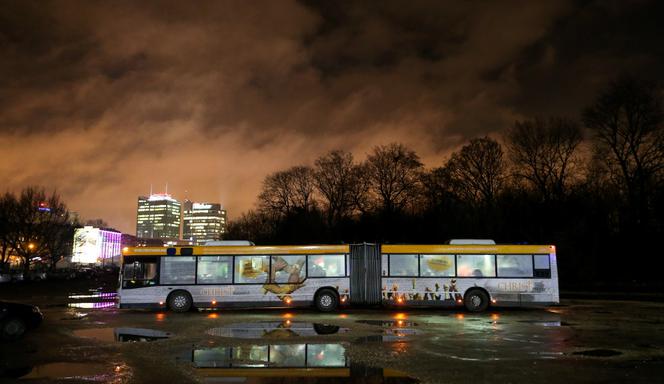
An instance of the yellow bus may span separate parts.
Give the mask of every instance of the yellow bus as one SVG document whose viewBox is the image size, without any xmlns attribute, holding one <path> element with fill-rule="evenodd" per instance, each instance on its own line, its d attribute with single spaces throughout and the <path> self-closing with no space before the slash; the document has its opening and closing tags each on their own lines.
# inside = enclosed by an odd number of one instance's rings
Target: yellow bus
<svg viewBox="0 0 664 384">
<path fill-rule="evenodd" d="M 544 305 L 559 303 L 559 297 L 555 245 L 509 245 L 457 243 L 437 245 L 403 245 L 381 244 L 268 246 L 243 245 L 179 247 L 147 247 L 125 248 L 123 252 L 121 279 L 118 295 L 120 308 L 159 308 L 182 312 L 195 308 L 276 307 L 314 306 L 321 311 L 333 311 L 342 306 L 361 305 L 416 306 L 459 306 L 473 312 L 480 312 L 493 305 L 508 306 Z"/>
</svg>

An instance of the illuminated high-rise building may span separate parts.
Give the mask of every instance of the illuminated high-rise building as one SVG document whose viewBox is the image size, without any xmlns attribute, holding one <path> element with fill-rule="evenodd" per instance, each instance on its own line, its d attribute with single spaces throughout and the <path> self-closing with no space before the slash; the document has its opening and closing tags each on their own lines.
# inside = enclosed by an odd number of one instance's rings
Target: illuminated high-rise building
<svg viewBox="0 0 664 384">
<path fill-rule="evenodd" d="M 141 238 L 180 239 L 181 203 L 173 198 L 168 194 L 153 194 L 148 197 L 143 196 L 139 196 L 138 200 L 137 223 L 136 237 Z"/>
<path fill-rule="evenodd" d="M 195 245 L 201 245 L 208 241 L 221 239 L 226 230 L 226 211 L 222 208 L 221 204 L 215 203 L 199 203 L 185 200 L 184 204 L 183 225 L 183 239 Z"/>
</svg>

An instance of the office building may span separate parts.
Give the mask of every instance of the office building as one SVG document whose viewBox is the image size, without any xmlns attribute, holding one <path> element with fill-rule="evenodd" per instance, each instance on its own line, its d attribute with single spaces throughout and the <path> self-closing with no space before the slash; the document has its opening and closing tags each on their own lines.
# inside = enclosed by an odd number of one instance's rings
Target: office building
<svg viewBox="0 0 664 384">
<path fill-rule="evenodd" d="M 139 238 L 148 238 L 171 239 L 176 240 L 180 238 L 181 203 L 170 196 L 172 195 L 165 194 L 153 194 L 148 197 L 142 196 L 138 197 L 137 226 L 136 236 Z"/>
<path fill-rule="evenodd" d="M 184 203 L 183 226 L 183 239 L 188 241 L 193 245 L 203 245 L 206 241 L 221 240 L 226 230 L 226 211 L 222 208 L 221 204 L 215 203 L 199 203 L 186 200 Z"/>
</svg>

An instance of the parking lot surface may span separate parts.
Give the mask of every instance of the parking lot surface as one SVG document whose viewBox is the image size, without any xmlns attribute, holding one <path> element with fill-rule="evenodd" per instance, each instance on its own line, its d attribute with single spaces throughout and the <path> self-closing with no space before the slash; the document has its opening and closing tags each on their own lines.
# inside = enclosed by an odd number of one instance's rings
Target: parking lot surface
<svg viewBox="0 0 664 384">
<path fill-rule="evenodd" d="M 34 290 L 25 284 L 0 289 L 0 298 L 38 304 L 46 317 L 44 323 L 20 341 L 0 343 L 0 382 L 91 382 L 136 383 L 166 382 L 337 383 L 342 382 L 363 383 L 439 382 L 443 383 L 488 382 L 541 383 L 561 382 L 658 382 L 664 374 L 664 303 L 593 300 L 564 301 L 560 306 L 537 309 L 492 309 L 486 313 L 470 314 L 460 310 L 361 308 L 323 314 L 307 309 L 218 310 L 178 314 L 160 311 L 122 310 L 114 308 L 114 294 L 108 285 L 89 283 L 58 290 Z"/>
</svg>

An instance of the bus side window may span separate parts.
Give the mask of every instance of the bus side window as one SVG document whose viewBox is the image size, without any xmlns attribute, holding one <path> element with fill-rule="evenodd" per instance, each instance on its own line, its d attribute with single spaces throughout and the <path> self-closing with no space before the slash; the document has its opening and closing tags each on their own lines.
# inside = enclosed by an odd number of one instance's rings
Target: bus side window
<svg viewBox="0 0 664 384">
<path fill-rule="evenodd" d="M 497 273 L 498 277 L 533 277 L 533 264 L 532 255 L 526 254 L 502 254 L 497 256 Z"/>
<path fill-rule="evenodd" d="M 156 285 L 157 273 L 157 265 L 156 260 L 136 260 L 132 263 L 127 263 L 124 265 L 123 278 L 123 288 L 135 288 L 152 285 Z"/>
<path fill-rule="evenodd" d="M 549 255 L 534 255 L 534 277 L 541 278 L 551 278 L 551 271 Z"/>
<path fill-rule="evenodd" d="M 270 278 L 272 283 L 300 283 L 306 278 L 305 261 L 305 255 L 276 255 L 272 257 Z"/>
<path fill-rule="evenodd" d="M 389 254 L 389 276 L 418 276 L 418 270 L 419 256 L 416 254 Z"/>
<path fill-rule="evenodd" d="M 236 256 L 235 258 L 234 283 L 251 284 L 263 284 L 268 282 L 269 262 L 269 256 L 265 255 L 249 255 L 245 256 Z"/>
<path fill-rule="evenodd" d="M 457 257 L 457 275 L 461 277 L 495 277 L 495 268 L 494 255 L 482 254 L 459 254 Z"/>
<path fill-rule="evenodd" d="M 198 258 L 197 277 L 197 284 L 228 284 L 232 283 L 232 268 L 233 256 L 202 256 Z"/>
<path fill-rule="evenodd" d="M 341 277 L 345 275 L 345 255 L 308 255 L 308 266 L 307 277 Z"/>
</svg>

